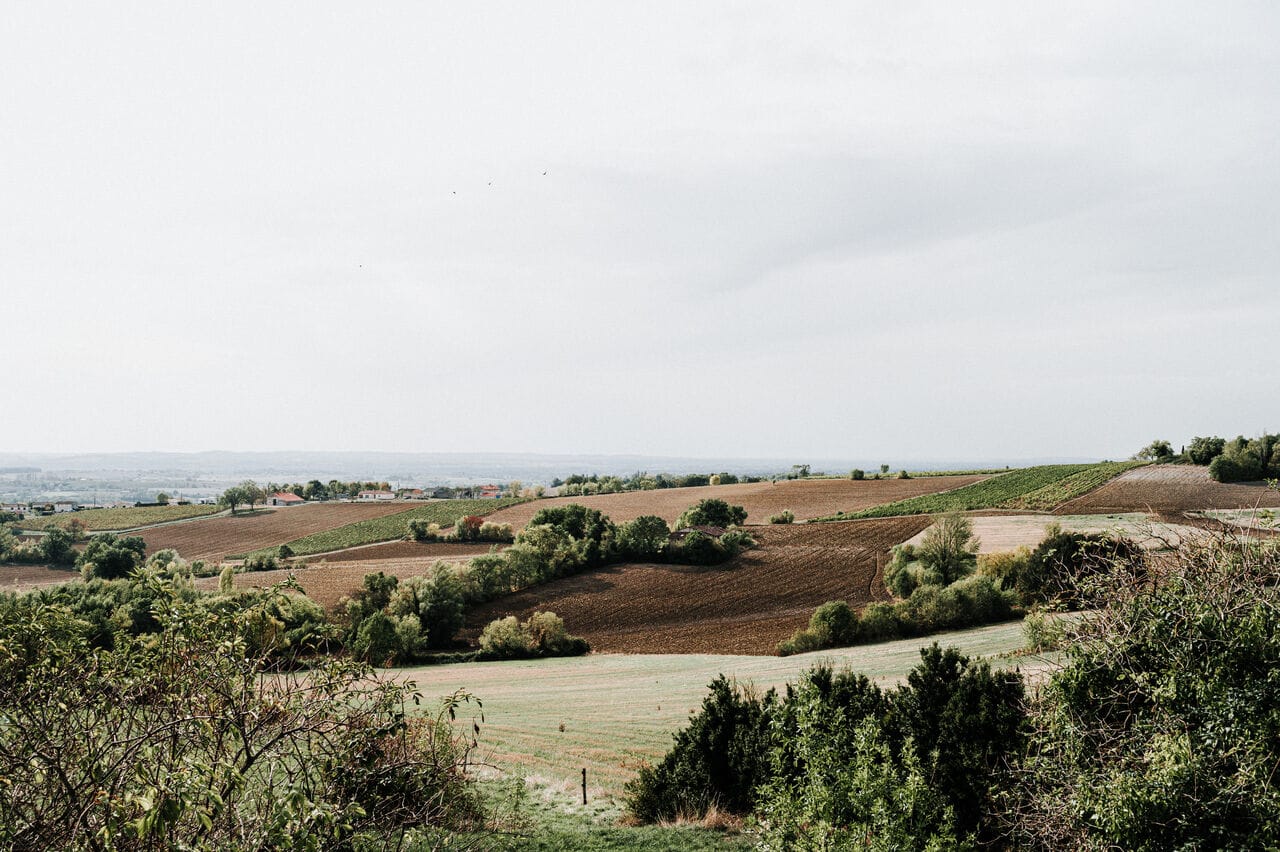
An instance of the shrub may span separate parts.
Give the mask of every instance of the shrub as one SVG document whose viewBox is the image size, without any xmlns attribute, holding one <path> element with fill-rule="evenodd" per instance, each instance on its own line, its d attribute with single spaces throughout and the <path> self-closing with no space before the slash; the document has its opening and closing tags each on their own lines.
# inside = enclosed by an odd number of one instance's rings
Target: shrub
<svg viewBox="0 0 1280 852">
<path fill-rule="evenodd" d="M 225 566 L 222 570 L 219 576 L 219 591 L 222 593 L 231 593 L 234 589 L 234 582 L 235 570 L 233 566 Z"/>
<path fill-rule="evenodd" d="M 895 608 L 891 603 L 875 602 L 868 605 L 863 611 L 859 619 L 858 632 L 859 637 L 865 642 L 875 642 L 898 638 L 902 635 L 901 629 Z"/>
<path fill-rule="evenodd" d="M 990 577 L 998 583 L 1003 590 L 1015 590 L 1017 578 L 1026 572 L 1031 555 L 1031 548 L 1023 546 L 1012 552 L 1002 552 L 978 555 L 977 575 Z"/>
<path fill-rule="evenodd" d="M 795 515 L 791 510 L 787 509 L 773 515 L 768 518 L 769 524 L 792 524 L 795 519 Z"/>
<path fill-rule="evenodd" d="M 851 471 L 850 475 L 850 479 L 855 481 L 864 480 L 865 478 L 865 471 L 856 468 Z"/>
<path fill-rule="evenodd" d="M 480 640 L 481 656 L 486 659 L 518 659 L 537 656 L 568 656 L 586 653 L 590 648 L 584 639 L 567 634 L 563 620 L 552 612 L 536 612 L 523 624 L 514 615 L 492 621 L 484 628 Z"/>
<path fill-rule="evenodd" d="M 717 564 L 724 560 L 724 551 L 714 537 L 695 530 L 686 535 L 680 543 L 678 550 L 679 561 L 694 565 L 710 565 Z"/>
<path fill-rule="evenodd" d="M 485 653 L 501 659 L 531 657 L 534 648 L 532 637 L 515 616 L 508 616 L 491 622 L 483 629 L 479 642 L 481 650 Z"/>
<path fill-rule="evenodd" d="M 1115 566 L 1122 563 L 1134 579 L 1145 574 L 1143 553 L 1140 547 L 1127 538 L 1113 538 L 1105 534 L 1069 533 L 1055 528 L 1033 551 L 1022 571 L 1014 577 L 1014 587 L 1025 605 L 1055 601 L 1069 607 L 1088 605 L 1100 594 L 1105 597 L 1107 590 L 1092 588 L 1097 577 L 1115 576 Z"/>
<path fill-rule="evenodd" d="M 483 517 L 473 515 L 468 515 L 458 520 L 455 526 L 455 536 L 457 540 L 463 542 L 478 541 L 480 536 L 480 531 L 484 523 Z"/>
<path fill-rule="evenodd" d="M 421 519 L 414 519 L 409 521 L 407 525 L 408 537 L 412 540 L 420 542 L 433 542 L 441 540 L 441 530 L 439 524 Z"/>
<path fill-rule="evenodd" d="M 275 570 L 279 567 L 275 555 L 263 553 L 259 553 L 250 556 L 243 560 L 241 570 L 245 572 L 251 572 Z"/>
<path fill-rule="evenodd" d="M 722 675 L 710 684 L 710 693 L 704 700 L 700 712 L 691 718 L 688 726 L 676 734 L 672 749 L 657 766 L 643 766 L 636 779 L 627 784 L 627 810 L 631 817 L 642 822 L 700 818 L 713 808 L 733 814 L 747 814 L 754 804 L 754 789 L 767 778 L 769 770 L 770 717 L 777 696 L 771 691 L 762 698 L 733 685 Z"/>
<path fill-rule="evenodd" d="M 910 479 L 911 477 L 908 472 L 904 469 L 899 471 L 896 478 L 902 480 Z"/>
<path fill-rule="evenodd" d="M 1065 632 L 1061 624 L 1047 616 L 1042 610 L 1034 609 L 1024 617 L 1023 629 L 1028 651 L 1044 652 L 1058 649 L 1065 637 Z"/>
<path fill-rule="evenodd" d="M 1226 537 L 1187 544 L 1161 562 L 1156 584 L 1131 584 L 1123 567 L 1106 582 L 1112 592 L 1100 611 L 1075 624 L 1065 666 L 1053 675 L 1032 720 L 1039 731 L 1014 791 L 1021 794 L 1008 808 L 1011 848 L 1262 849 L 1280 846 L 1280 790 L 1275 783 L 1276 742 L 1280 742 L 1280 677 L 1280 613 L 1273 594 L 1280 577 L 1280 550 Z"/>
<path fill-rule="evenodd" d="M 140 639 L 118 626 L 96 652 L 89 622 L 43 596 L 0 599 L 0 710 L 4 717 L 0 769 L 7 793 L 0 798 L 0 847 L 23 849 L 308 849 L 393 847 L 413 825 L 447 831 L 480 828 L 485 815 L 465 772 L 471 741 L 447 722 L 469 696 L 451 695 L 432 725 L 405 725 L 413 687 L 371 678 L 368 669 L 349 660 L 318 656 L 304 672 L 291 672 L 267 651 L 256 655 L 241 629 L 244 622 L 271 622 L 290 597 L 279 590 L 236 598 L 192 599 L 170 581 L 151 575 L 140 581 L 76 584 L 118 590 L 134 585 L 150 599 L 156 634 Z"/>
<path fill-rule="evenodd" d="M 283 544 L 279 546 L 277 553 L 279 559 L 287 559 L 294 556 L 294 550 L 287 544 Z"/>
<path fill-rule="evenodd" d="M 724 559 L 729 559 L 736 555 L 742 550 L 754 547 L 756 542 L 752 536 L 744 530 L 734 529 L 726 532 L 718 539 Z"/>
<path fill-rule="evenodd" d="M 478 530 L 476 540 L 489 542 L 510 543 L 514 541 L 514 533 L 511 524 L 493 522 L 484 522 Z"/>
</svg>

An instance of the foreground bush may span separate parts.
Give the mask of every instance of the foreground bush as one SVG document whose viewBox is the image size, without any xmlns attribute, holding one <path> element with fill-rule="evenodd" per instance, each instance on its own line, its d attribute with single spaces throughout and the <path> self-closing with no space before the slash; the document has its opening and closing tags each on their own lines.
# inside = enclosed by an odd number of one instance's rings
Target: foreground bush
<svg viewBox="0 0 1280 852">
<path fill-rule="evenodd" d="M 483 819 L 481 804 L 464 776 L 471 741 L 457 738 L 448 724 L 408 724 L 405 711 L 415 686 L 374 680 L 366 667 L 349 661 L 317 656 L 305 672 L 291 672 L 272 633 L 257 631 L 258 646 L 249 640 L 253 626 L 274 624 L 282 591 L 260 596 L 254 606 L 222 613 L 189 599 L 163 577 L 148 576 L 156 630 L 142 637 L 118 628 L 108 642 L 98 642 L 70 608 L 36 595 L 0 598 L 0 840 L 0 847 L 24 849 L 346 849 L 357 843 L 388 844 L 407 827 L 469 828 Z M 470 697 L 460 693 L 449 699 L 443 713 L 452 714 Z"/>
<path fill-rule="evenodd" d="M 1156 583 L 1136 582 L 1123 570 L 1108 579 L 1111 596 L 1105 608 L 1073 629 L 1066 667 L 1054 674 L 1032 716 L 1040 733 L 1011 788 L 1019 794 L 1005 817 L 1022 848 L 1225 849 L 1262 849 L 1280 846 L 1280 788 L 1274 783 L 1280 736 L 1280 612 L 1273 592 L 1280 583 L 1280 550 L 1246 539 L 1223 538 L 1184 546 L 1162 565 Z"/>
<path fill-rule="evenodd" d="M 712 683 L 701 710 L 676 737 L 672 749 L 658 766 L 644 769 L 628 788 L 630 814 L 641 822 L 698 817 L 713 808 L 737 814 L 758 814 L 763 849 L 898 849 L 955 848 L 969 838 L 986 840 L 982 820 L 995 806 L 994 792 L 1005 760 L 1020 751 L 1025 735 L 1022 682 L 1016 674 L 1000 673 L 936 645 L 921 652 L 921 662 L 901 688 L 885 693 L 863 676 L 816 667 L 780 698 L 771 691 L 761 699 L 721 678 Z"/>
<path fill-rule="evenodd" d="M 536 612 L 522 624 L 514 615 L 492 621 L 485 628 L 480 638 L 481 659 L 515 659 L 550 656 L 573 656 L 587 653 L 590 649 L 588 643 L 580 637 L 569 635 L 562 619 L 552 612 Z"/>
</svg>

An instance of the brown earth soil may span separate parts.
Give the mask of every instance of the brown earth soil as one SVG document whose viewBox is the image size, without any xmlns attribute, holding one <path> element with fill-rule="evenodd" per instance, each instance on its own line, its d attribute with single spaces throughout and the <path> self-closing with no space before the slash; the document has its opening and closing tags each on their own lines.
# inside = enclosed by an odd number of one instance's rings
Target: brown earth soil
<svg viewBox="0 0 1280 852">
<path fill-rule="evenodd" d="M 600 510 L 617 524 L 645 515 L 657 515 L 672 523 L 688 508 L 707 498 L 718 498 L 747 509 L 747 524 L 767 524 L 768 517 L 789 508 L 800 521 L 846 511 L 854 511 L 910 497 L 955 489 L 989 477 L 979 475 L 923 477 L 908 480 L 886 479 L 881 480 L 813 479 L 655 490 L 579 497 L 558 497 L 524 503 L 501 510 L 489 516 L 490 520 L 522 528 L 539 509 L 574 503 Z"/>
<path fill-rule="evenodd" d="M 41 587 L 80 580 L 80 573 L 72 569 L 33 565 L 0 565 L 0 592 L 22 592 Z"/>
<path fill-rule="evenodd" d="M 327 563 L 369 561 L 396 559 L 459 557 L 468 558 L 488 553 L 495 545 L 491 543 L 437 542 L 427 543 L 401 540 L 356 547 L 334 552 L 326 556 L 317 555 L 305 557 L 301 562 L 313 565 L 323 560 Z M 499 549 L 504 549 L 507 545 L 498 545 Z"/>
<path fill-rule="evenodd" d="M 308 535 L 363 520 L 406 511 L 419 504 L 397 501 L 364 503 L 322 503 L 196 520 L 145 530 L 138 534 L 146 541 L 148 553 L 172 547 L 185 559 L 213 561 L 263 548 L 272 547 Z"/>
<path fill-rule="evenodd" d="M 1164 513 L 1208 509 L 1230 509 L 1280 506 L 1280 492 L 1269 489 L 1263 484 L 1219 483 L 1210 479 L 1207 467 L 1184 465 L 1150 465 L 1127 472 L 1089 493 L 1055 507 L 1054 514 L 1088 514 L 1142 511 Z"/>
<path fill-rule="evenodd" d="M 473 639 L 488 621 L 513 614 L 525 619 L 535 610 L 555 612 L 562 617 L 571 633 L 584 636 L 596 652 L 665 653 L 773 654 L 778 642 L 806 623 L 815 608 L 828 600 L 845 600 L 855 606 L 886 597 L 882 573 L 890 547 L 912 537 L 930 523 L 929 517 L 908 517 L 810 525 L 781 525 L 753 529 L 759 545 L 722 566 L 704 567 L 641 564 L 606 567 L 545 584 L 488 604 L 469 614 L 467 636 Z"/>
<path fill-rule="evenodd" d="M 361 587 L 365 575 L 379 571 L 402 579 L 432 572 L 438 561 L 454 561 L 461 558 L 420 556 L 408 558 L 354 561 L 325 561 L 269 571 L 239 573 L 235 574 L 235 587 L 240 588 L 264 588 L 284 581 L 292 574 L 307 595 L 327 610 L 332 610 L 344 596 L 349 596 Z M 219 577 L 207 577 L 195 580 L 196 588 L 209 591 L 218 589 Z"/>
</svg>

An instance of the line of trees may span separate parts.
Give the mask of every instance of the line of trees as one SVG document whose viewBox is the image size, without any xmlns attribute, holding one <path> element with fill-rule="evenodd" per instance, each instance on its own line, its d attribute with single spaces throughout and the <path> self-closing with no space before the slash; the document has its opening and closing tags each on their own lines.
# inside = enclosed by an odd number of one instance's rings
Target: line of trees
<svg viewBox="0 0 1280 852">
<path fill-rule="evenodd" d="M 1264 433 L 1250 440 L 1242 435 L 1230 440 L 1215 436 L 1195 437 L 1180 452 L 1175 452 L 1171 443 L 1167 440 L 1157 439 L 1134 455 L 1136 459 L 1165 463 L 1187 462 L 1198 465 L 1208 465 L 1211 478 L 1221 482 L 1246 482 L 1280 478 L 1280 435 Z"/>
</svg>

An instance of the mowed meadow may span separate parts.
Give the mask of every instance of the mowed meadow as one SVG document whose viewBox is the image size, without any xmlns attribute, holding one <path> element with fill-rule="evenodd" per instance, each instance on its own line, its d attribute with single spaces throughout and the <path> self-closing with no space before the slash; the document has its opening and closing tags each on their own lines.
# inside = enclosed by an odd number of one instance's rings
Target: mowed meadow
<svg viewBox="0 0 1280 852">
<path fill-rule="evenodd" d="M 761 693 L 795 681 L 802 672 L 819 663 L 863 673 L 883 686 L 899 683 L 920 660 L 920 650 L 933 642 L 915 639 L 787 657 L 689 654 L 593 654 L 586 657 L 431 666 L 400 670 L 396 675 L 413 681 L 425 700 L 463 688 L 482 699 L 484 716 L 479 739 L 482 759 L 500 770 L 547 783 L 563 794 L 562 802 L 571 802 L 583 768 L 588 770 L 588 797 L 619 797 L 641 764 L 657 762 L 670 746 L 672 735 L 700 708 L 708 683 L 722 674 Z M 1049 661 L 1038 656 L 1009 656 L 1024 643 L 1020 622 L 938 635 L 937 641 L 997 665 L 1033 673 L 1043 670 Z M 469 726 L 470 715 L 459 721 Z"/>
</svg>

